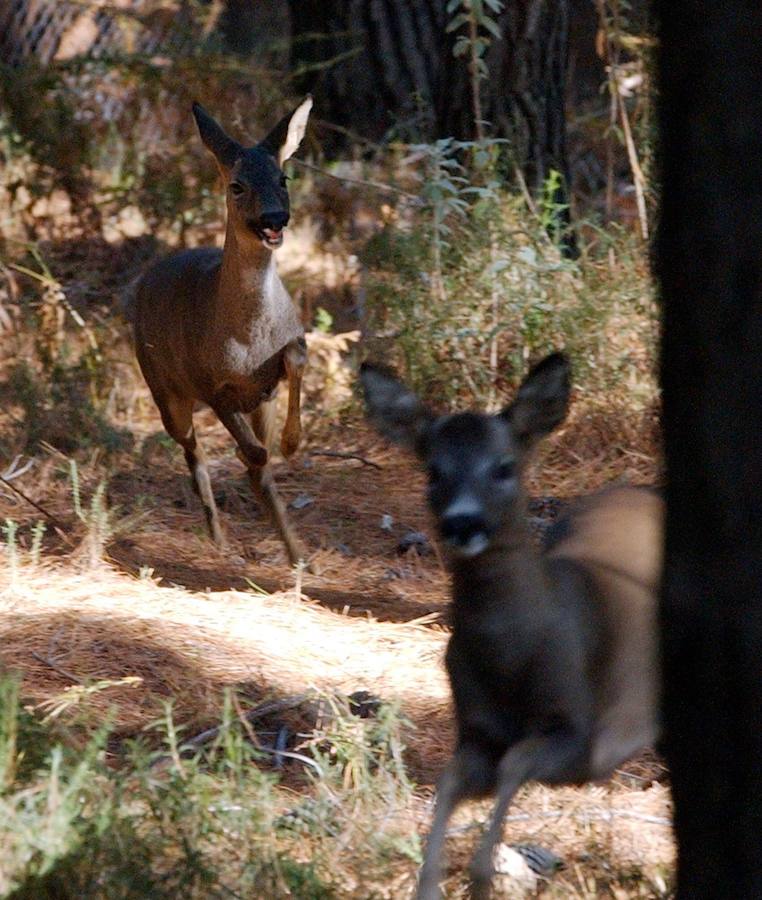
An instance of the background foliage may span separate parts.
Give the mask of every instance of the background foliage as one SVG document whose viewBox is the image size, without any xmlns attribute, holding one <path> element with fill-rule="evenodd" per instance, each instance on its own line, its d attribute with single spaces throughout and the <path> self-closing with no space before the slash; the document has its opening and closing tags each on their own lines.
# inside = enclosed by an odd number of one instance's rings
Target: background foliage
<svg viewBox="0 0 762 900">
<path fill-rule="evenodd" d="M 487 67 L 504 54 L 506 5 L 496 0 L 450 0 L 444 6 L 448 70 L 458 74 L 459 114 L 469 133 L 436 135 L 424 97 L 410 93 L 402 114 L 369 137 L 331 119 L 319 93 L 308 137 L 289 171 L 293 218 L 278 264 L 308 328 L 311 362 L 304 413 L 308 427 L 303 469 L 294 476 L 293 509 L 315 510 L 316 544 L 328 562 L 334 608 L 348 610 L 375 590 L 414 618 L 437 634 L 446 587 L 435 555 L 421 538 L 419 481 L 395 456 L 382 473 L 353 394 L 355 364 L 366 355 L 387 361 L 442 408 L 470 405 L 497 409 L 531 362 L 552 348 L 565 347 L 575 360 L 575 400 L 571 422 L 547 453 L 545 482 L 533 481 L 533 490 L 566 498 L 623 473 L 651 481 L 658 473 L 655 366 L 657 315 L 644 240 L 654 226 L 652 36 L 642 6 L 621 0 L 555 3 L 573 12 L 568 120 L 571 186 L 559 166 L 528 180 L 518 137 L 496 137 Z M 207 555 L 192 499 L 181 496 L 178 450 L 165 436 L 135 365 L 121 306 L 150 262 L 174 248 L 221 242 L 225 206 L 213 163 L 198 139 L 189 109 L 197 98 L 242 140 L 253 142 L 298 100 L 306 78 L 329 85 L 358 54 L 358 31 L 303 35 L 292 43 L 287 4 L 159 0 L 131 5 L 14 0 L 0 47 L 0 358 L 0 508 L 6 519 L 0 544 L 0 617 L 37 612 L 18 585 L 45 578 L 46 566 L 96 573 L 103 559 L 123 560 L 160 605 L 164 589 L 152 583 L 157 548 L 173 560 L 159 575 L 174 585 L 195 564 L 205 600 L 213 576 L 231 584 L 237 563 Z M 403 896 L 413 883 L 426 797 L 411 780 L 409 744 L 414 730 L 393 696 L 366 720 L 343 695 L 310 697 L 328 713 L 299 730 L 296 766 L 278 768 L 239 713 L 237 693 L 180 719 L 167 701 L 181 686 L 163 683 L 152 692 L 119 678 L 85 678 L 39 702 L 24 672 L 0 680 L 0 896 L 25 897 Z M 575 834 L 575 868 L 547 896 L 665 896 L 663 872 L 605 868 L 606 841 L 587 826 L 584 842 Z M 217 448 L 225 514 L 263 529 L 236 479 L 232 451 Z M 139 726 L 105 700 L 116 690 L 141 691 L 167 705 Z M 187 722 L 202 726 L 211 719 L 224 727 L 204 748 L 182 750 Z M 318 461 L 348 452 L 363 469 L 316 474 Z M 383 523 L 370 495 L 368 468 L 382 478 Z M 392 542 L 386 556 L 361 555 L 380 535 Z M 403 557 L 399 546 L 417 534 L 422 557 Z M 438 719 L 421 744 L 445 744 Z M 28 23 L 61 32 L 46 43 Z M 335 1 L 333 24 L 356 6 Z M 430 607 L 407 609 L 414 595 L 428 597 Z M 434 656 L 427 644 L 413 681 Z"/>
</svg>

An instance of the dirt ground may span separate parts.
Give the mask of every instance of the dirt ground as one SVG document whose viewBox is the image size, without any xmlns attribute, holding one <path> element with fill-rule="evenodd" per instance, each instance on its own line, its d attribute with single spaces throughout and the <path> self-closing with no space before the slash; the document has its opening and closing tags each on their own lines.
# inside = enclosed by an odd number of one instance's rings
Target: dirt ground
<svg viewBox="0 0 762 900">
<path fill-rule="evenodd" d="M 87 566 L 87 529 L 75 518 L 62 455 L 50 450 L 13 484 L 60 521 L 61 530 L 49 529 L 40 564 L 15 570 L 4 560 L 0 575 L 7 588 L 0 596 L 0 661 L 23 673 L 25 694 L 33 703 L 51 699 L 73 683 L 137 676 L 141 682 L 108 690 L 94 701 L 100 714 L 116 709 L 115 753 L 120 738 L 137 732 L 159 714 L 163 700 L 173 698 L 177 718 L 192 733 L 217 722 L 223 687 L 236 686 L 251 705 L 313 691 L 365 692 L 385 700 L 397 700 L 412 726 L 406 737 L 411 775 L 420 787 L 420 828 L 427 826 L 433 782 L 447 757 L 452 736 L 448 688 L 442 666 L 447 620 L 447 578 L 423 501 L 424 481 L 414 462 L 378 439 L 358 417 L 309 437 L 293 463 L 276 462 L 277 483 L 294 522 L 312 553 L 316 574 L 294 573 L 270 524 L 260 515 L 227 435 L 208 411 L 197 413 L 198 430 L 210 456 L 210 470 L 231 548 L 223 554 L 206 537 L 200 505 L 190 490 L 182 456 L 162 438 L 159 417 L 148 402 L 132 424 L 136 449 L 106 461 L 97 454 L 80 466 L 83 496 L 88 498 L 104 475 L 117 534 L 107 544 L 105 565 Z M 596 868 L 619 865 L 647 874 L 647 885 L 620 896 L 658 896 L 673 855 L 669 824 L 669 798 L 660 761 L 650 755 L 631 764 L 608 785 L 554 791 L 536 786 L 523 791 L 510 816 L 506 839 L 552 847 L 568 864 L 555 889 L 565 895 L 595 895 Z M 651 438 L 634 428 L 630 445 L 595 440 L 595 414 L 588 410 L 555 438 L 532 479 L 533 517 L 546 520 L 569 498 L 613 477 L 642 482 L 658 478 L 654 457 L 641 449 Z M 0 488 L 0 518 L 19 522 L 18 545 L 29 546 L 38 511 L 7 487 Z M 460 865 L 474 840 L 473 822 L 487 814 L 485 805 L 472 805 L 457 818 L 453 865 Z M 288 723 L 293 735 L 310 726 L 308 713 L 293 710 L 262 721 L 264 730 Z M 423 535 L 423 543 L 404 550 L 413 535 Z M 589 436 L 581 458 L 579 435 Z"/>
<path fill-rule="evenodd" d="M 356 410 L 326 418 L 307 393 L 305 442 L 292 462 L 274 461 L 276 480 L 293 522 L 312 555 L 313 573 L 292 571 L 273 528 L 258 509 L 228 435 L 208 410 L 196 413 L 196 430 L 209 455 L 211 478 L 229 543 L 227 552 L 218 551 L 206 536 L 200 504 L 192 492 L 181 451 L 165 436 L 157 412 L 135 366 L 123 327 L 106 314 L 102 323 L 114 340 L 109 350 L 124 400 L 111 405 L 110 422 L 130 434 L 133 448 L 108 455 L 100 448 L 76 453 L 84 512 L 78 516 L 73 503 L 68 457 L 48 444 L 17 461 L 14 489 L 0 483 L 0 520 L 17 522 L 16 545 L 24 552 L 32 546 L 34 524 L 44 518 L 48 525 L 39 562 L 0 553 L 0 666 L 22 672 L 25 699 L 39 705 L 74 685 L 137 677 L 94 694 L 89 707 L 95 721 L 114 714 L 113 763 L 119 765 L 119 743 L 162 715 L 164 701 L 172 699 L 177 722 L 191 735 L 219 722 L 224 688 L 236 687 L 247 709 L 274 700 L 278 709 L 256 724 L 263 735 L 287 726 L 292 747 L 315 723 L 312 709 L 298 700 L 305 694 L 364 691 L 372 697 L 397 702 L 410 725 L 405 734 L 409 772 L 418 786 L 417 822 L 422 833 L 430 820 L 433 784 L 447 758 L 453 735 L 449 691 L 441 660 L 447 637 L 448 580 L 424 503 L 424 477 L 412 459 L 378 439 Z M 568 865 L 548 886 L 549 896 L 594 896 L 613 871 L 633 872 L 633 888 L 615 896 L 664 896 L 673 853 L 669 823 L 670 803 L 662 764 L 647 754 L 603 786 L 557 790 L 534 786 L 524 790 L 510 812 L 506 840 L 550 846 Z M 589 398 L 577 398 L 569 422 L 545 444 L 530 480 L 530 515 L 539 530 L 568 500 L 614 480 L 653 484 L 659 477 L 656 411 L 619 409 Z M 56 269 L 86 298 L 107 295 L 131 275 L 132 257 L 120 261 L 100 245 L 84 261 L 60 247 L 72 270 Z M 454 821 L 453 869 L 463 864 L 488 807 L 471 803 Z M 86 510 L 102 481 L 110 511 L 108 527 Z M 283 778 L 297 790 L 304 788 L 298 763 L 286 764 Z M 0 407 L 0 429 L 18 426 L 19 409 Z M 338 302 L 329 308 L 342 327 L 357 327 Z M 75 287 L 82 271 L 93 279 Z"/>
</svg>

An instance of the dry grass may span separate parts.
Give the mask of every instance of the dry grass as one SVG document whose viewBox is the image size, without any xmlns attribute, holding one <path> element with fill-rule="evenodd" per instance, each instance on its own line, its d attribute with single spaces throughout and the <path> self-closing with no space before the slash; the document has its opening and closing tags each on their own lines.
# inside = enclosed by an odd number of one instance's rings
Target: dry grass
<svg viewBox="0 0 762 900">
<path fill-rule="evenodd" d="M 322 420 L 319 399 L 308 410 L 311 436 L 294 463 L 276 463 L 276 478 L 287 503 L 304 496 L 312 502 L 290 513 L 315 557 L 318 575 L 303 575 L 299 588 L 274 531 L 258 512 L 228 436 L 208 411 L 197 414 L 198 430 L 211 458 L 211 472 L 233 553 L 224 556 L 205 538 L 200 507 L 188 488 L 184 463 L 177 449 L 162 439 L 159 418 L 132 366 L 122 361 L 110 417 L 133 433 L 136 450 L 104 457 L 98 449 L 79 457 L 83 496 L 88 499 L 105 477 L 114 519 L 140 514 L 107 545 L 108 565 L 85 570 L 80 546 L 88 529 L 73 514 L 66 458 L 51 449 L 38 454 L 31 470 L 13 483 L 62 522 L 62 531 L 47 530 L 39 567 L 22 562 L 14 576 L 6 561 L 0 571 L 0 663 L 23 674 L 24 697 L 34 705 L 54 700 L 77 679 L 87 684 L 138 677 L 138 684 L 121 683 L 95 692 L 77 706 L 80 741 L 108 713 L 114 715 L 114 748 L 162 715 L 165 701 L 172 699 L 177 720 L 189 735 L 219 721 L 225 687 L 238 687 L 245 707 L 294 694 L 365 690 L 385 700 L 398 702 L 412 726 L 405 731 L 406 763 L 420 789 L 396 815 L 403 831 L 423 833 L 429 823 L 432 784 L 449 753 L 452 731 L 448 689 L 442 666 L 448 585 L 424 504 L 424 477 L 409 456 L 380 442 L 361 420 L 336 413 Z M 534 892 L 544 897 L 662 897 L 673 857 L 668 789 L 652 780 L 661 768 L 648 758 L 609 785 L 556 790 L 531 785 L 518 798 L 506 828 L 506 841 L 550 846 L 568 866 Z M 546 444 L 530 480 L 531 494 L 569 499 L 617 479 L 649 484 L 659 480 L 659 446 L 654 408 L 628 406 L 626 391 L 605 397 L 580 394 L 567 424 Z M 448 896 L 463 897 L 463 868 L 489 807 L 472 803 L 455 819 Z M 40 513 L 3 487 L 0 491 L 0 517 L 16 520 L 22 558 Z M 404 857 L 374 890 L 378 896 L 408 897 L 414 883 L 415 864 Z M 287 768 L 283 808 L 311 792 L 296 762 Z M 431 549 L 426 555 L 397 555 L 397 543 L 409 530 L 428 533 Z M 315 725 L 315 709 L 307 703 L 283 715 L 293 733 L 308 733 Z M 355 877 L 364 864 L 350 853 L 342 872 L 345 897 L 365 896 Z M 357 460 L 318 455 L 325 451 L 352 452 L 381 468 Z M 390 531 L 381 527 L 383 515 L 392 517 Z"/>
<path fill-rule="evenodd" d="M 369 691 L 375 696 L 400 703 L 403 715 L 413 723 L 404 735 L 411 772 L 425 785 L 442 765 L 451 739 L 448 689 L 440 661 L 446 635 L 423 621 L 400 624 L 336 614 L 292 590 L 268 596 L 236 590 L 200 592 L 158 585 L 152 578 L 132 578 L 108 566 L 78 571 L 65 561 L 35 567 L 20 561 L 14 570 L 5 559 L 0 570 L 0 660 L 3 668 L 22 672 L 24 697 L 35 705 L 52 700 L 76 682 L 116 681 L 116 685 L 93 693 L 77 707 L 79 727 L 113 716 L 116 735 L 134 735 L 161 716 L 165 700 L 172 698 L 177 720 L 190 734 L 219 719 L 224 687 L 240 687 L 245 705 L 293 694 Z M 539 890 L 537 896 L 657 896 L 672 860 L 668 789 L 652 780 L 660 768 L 649 760 L 606 785 L 552 790 L 539 786 L 526 787 L 512 808 L 505 840 L 549 846 L 567 862 L 567 868 Z M 462 866 L 488 810 L 487 804 L 471 804 L 463 808 L 454 822 L 452 848 L 452 896 L 460 896 Z M 410 831 L 424 831 L 430 814 L 427 790 L 402 815 Z M 415 866 L 409 862 L 401 868 L 390 896 L 406 896 L 413 883 Z M 310 731 L 315 717 L 308 704 L 288 719 L 293 730 Z M 136 684 L 117 683 L 128 676 L 140 679 Z M 362 896 L 351 889 L 345 896 Z"/>
<path fill-rule="evenodd" d="M 395 826 L 412 835 L 428 828 L 433 781 L 449 753 L 452 731 L 448 689 L 442 666 L 448 585 L 424 505 L 424 476 L 409 456 L 384 444 L 357 418 L 334 418 L 325 426 L 313 415 L 309 440 L 294 464 L 276 463 L 276 477 L 287 503 L 304 494 L 312 503 L 290 513 L 315 557 L 319 575 L 303 574 L 299 589 L 275 533 L 256 508 L 228 436 L 208 411 L 197 414 L 199 432 L 211 458 L 211 472 L 232 546 L 232 555 L 223 555 L 205 538 L 200 508 L 189 490 L 182 455 L 162 438 L 159 417 L 130 365 L 119 375 L 126 402 L 113 401 L 114 419 L 135 434 L 136 451 L 105 458 L 97 451 L 79 459 L 83 495 L 87 499 L 105 476 L 114 518 L 140 513 L 107 547 L 108 565 L 87 569 L 78 547 L 87 529 L 73 514 L 66 459 L 52 450 L 38 455 L 31 470 L 13 483 L 64 523 L 63 535 L 48 529 L 39 567 L 22 561 L 39 513 L 6 489 L 0 490 L 0 517 L 17 520 L 21 563 L 14 576 L 6 561 L 0 572 L 0 662 L 23 673 L 24 696 L 33 704 L 55 700 L 76 678 L 88 684 L 136 676 L 139 684 L 118 684 L 95 692 L 77 706 L 80 740 L 108 713 L 114 716 L 114 748 L 162 715 L 165 701 L 172 699 L 177 721 L 189 735 L 219 721 L 225 687 L 238 687 L 244 707 L 294 694 L 365 690 L 387 701 L 398 701 L 410 726 L 404 733 L 407 767 L 420 788 L 396 814 Z M 647 758 L 608 785 L 556 790 L 530 785 L 518 798 L 506 828 L 506 841 L 549 846 L 567 862 L 565 870 L 535 888 L 537 897 L 661 897 L 672 861 L 668 790 L 652 780 L 662 769 Z M 659 479 L 658 442 L 654 411 L 628 409 L 623 398 L 580 395 L 567 424 L 547 443 L 530 478 L 533 495 L 571 498 L 616 478 L 649 483 Z M 470 803 L 454 821 L 448 896 L 463 897 L 465 864 L 489 806 Z M 415 863 L 401 857 L 374 890 L 378 896 L 406 897 L 414 885 Z M 364 896 L 356 875 L 367 863 L 345 850 L 341 870 L 346 898 Z M 280 799 L 284 809 L 312 791 L 294 762 L 284 772 L 289 789 Z M 294 733 L 309 733 L 315 724 L 315 708 L 306 703 L 281 716 Z M 407 531 L 424 531 L 430 537 L 430 553 L 398 555 L 395 547 Z M 380 469 L 357 460 L 316 455 L 324 451 L 351 451 Z M 382 516 L 391 516 L 391 531 L 381 527 Z M 306 843 L 305 860 L 319 850 Z"/>
<path fill-rule="evenodd" d="M 568 498 L 584 495 L 615 481 L 636 484 L 658 484 L 661 480 L 661 455 L 658 410 L 654 404 L 641 409 L 628 408 L 624 398 L 583 397 L 573 404 L 568 421 L 542 447 L 528 487 L 532 493 Z"/>
<path fill-rule="evenodd" d="M 125 243 L 121 251 L 104 244 L 61 242 L 53 250 L 56 271 L 76 306 L 97 322 L 110 386 L 105 412 L 109 421 L 134 435 L 135 448 L 106 456 L 99 445 L 77 454 L 84 498 L 89 498 L 103 479 L 117 530 L 106 548 L 107 564 L 86 569 L 82 545 L 89 529 L 73 514 L 67 459 L 54 449 L 36 448 L 32 468 L 13 483 L 63 524 L 44 536 L 41 565 L 31 565 L 26 556 L 40 513 L 0 484 L 0 518 L 19 523 L 17 567 L 0 553 L 0 668 L 20 671 L 26 702 L 37 705 L 56 700 L 67 687 L 116 682 L 87 695 L 77 706 L 76 734 L 83 743 L 94 725 L 113 715 L 112 764 L 119 765 L 121 740 L 144 732 L 170 701 L 185 735 L 219 722 L 226 687 L 237 688 L 245 709 L 271 698 L 364 691 L 400 706 L 405 719 L 406 764 L 419 789 L 396 814 L 403 830 L 423 833 L 430 818 L 433 782 L 450 750 L 452 727 L 449 695 L 441 660 L 446 634 L 448 583 L 424 505 L 424 477 L 408 455 L 384 445 L 346 405 L 353 374 L 318 334 L 311 349 L 319 367 L 306 401 L 307 444 L 293 463 L 276 462 L 276 478 L 285 501 L 310 501 L 289 512 L 313 555 L 318 574 L 298 576 L 289 568 L 280 542 L 257 508 L 227 434 L 207 410 L 197 415 L 197 429 L 211 459 L 210 470 L 232 551 L 223 556 L 205 537 L 201 508 L 190 492 L 181 452 L 163 438 L 160 420 L 134 364 L 123 326 L 89 300 L 101 292 L 112 298 L 123 286 L 122 271 L 139 269 L 147 252 Z M 673 857 L 669 798 L 659 763 L 647 756 L 607 785 L 553 790 L 531 785 L 516 799 L 506 829 L 506 841 L 542 844 L 563 857 L 568 867 L 535 891 L 541 897 L 661 897 Z M 546 443 L 529 483 L 532 495 L 570 499 L 616 479 L 649 484 L 660 480 L 659 447 L 653 384 L 646 351 L 652 336 L 631 328 L 634 318 L 610 318 L 601 338 L 617 359 L 631 360 L 633 377 L 608 393 L 579 391 L 568 423 Z M 301 268 L 291 278 L 306 308 L 326 304 L 340 320 L 357 285 L 358 272 L 340 265 L 348 256 L 340 234 L 329 238 L 331 256 L 319 263 L 308 229 L 292 247 Z M 463 897 L 463 866 L 489 807 L 470 803 L 455 818 L 448 896 Z M 364 850 L 351 844 L 332 848 L 344 883 L 342 897 L 365 897 L 369 886 L 357 882 Z M 406 897 L 414 884 L 415 863 L 401 856 L 386 882 L 373 885 L 374 897 Z M 284 810 L 314 793 L 296 762 L 287 765 L 280 801 Z M 33 356 L 34 334 L 20 327 L 0 364 L 0 382 L 17 360 Z M 283 716 L 293 733 L 309 733 L 315 724 L 315 707 L 304 703 Z M 398 542 L 412 530 L 429 536 L 429 553 L 398 555 Z M 0 403 L 0 428 L 5 436 L 20 431 L 20 407 Z M 322 455 L 323 451 L 351 453 L 377 465 Z M 301 850 L 307 860 L 318 842 L 314 835 Z M 573 311 L 578 300 L 570 287 L 564 302 Z"/>
<path fill-rule="evenodd" d="M 63 671 L 83 683 L 137 676 L 142 686 L 117 687 L 92 696 L 92 721 L 101 721 L 109 709 L 114 712 L 116 729 L 123 734 L 137 733 L 160 714 L 163 701 L 172 697 L 177 721 L 198 730 L 218 719 L 224 688 L 243 685 L 251 701 L 303 693 L 368 691 L 378 698 L 401 700 L 409 717 L 418 722 L 439 721 L 441 732 L 410 732 L 411 752 L 432 764 L 443 757 L 448 743 L 448 688 L 440 663 L 445 635 L 414 623 L 399 624 L 354 618 L 331 612 L 292 591 L 265 596 L 252 592 L 226 591 L 192 592 L 173 587 L 160 587 L 150 578 L 130 578 L 106 566 L 78 572 L 70 566 L 24 567 L 15 580 L 5 566 L 1 576 L 6 586 L 0 618 L 0 660 L 5 669 L 23 672 L 25 697 L 37 704 L 72 684 Z"/>
</svg>

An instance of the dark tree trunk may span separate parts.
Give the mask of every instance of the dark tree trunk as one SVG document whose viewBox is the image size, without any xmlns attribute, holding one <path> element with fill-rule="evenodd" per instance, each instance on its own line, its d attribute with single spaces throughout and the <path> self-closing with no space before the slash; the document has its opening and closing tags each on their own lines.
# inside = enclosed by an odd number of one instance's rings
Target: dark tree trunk
<svg viewBox="0 0 762 900">
<path fill-rule="evenodd" d="M 456 36 L 446 31 L 445 0 L 290 0 L 292 27 L 292 68 L 307 67 L 300 86 L 315 92 L 319 116 L 377 142 L 392 132 L 403 139 L 428 140 L 448 136 L 470 140 L 476 135 L 468 68 L 464 58 L 454 59 L 452 51 Z M 493 39 L 486 58 L 490 75 L 481 85 L 484 118 L 491 124 L 490 135 L 509 139 L 517 161 L 522 167 L 532 190 L 539 193 L 552 168 L 560 172 L 566 184 L 569 179 L 564 108 L 568 42 L 568 0 L 510 0 L 498 18 L 502 40 Z M 565 203 L 565 192 L 556 199 Z"/>
<path fill-rule="evenodd" d="M 225 49 L 244 56 L 255 55 L 259 64 L 271 60 L 278 68 L 285 69 L 288 64 L 288 51 L 287 46 L 290 30 L 289 6 L 280 0 L 225 0 L 224 10 L 220 18 L 219 30 L 224 40 Z"/>
<path fill-rule="evenodd" d="M 666 752 L 672 772 L 679 853 L 678 896 L 685 900 L 762 898 L 762 104 L 761 3 L 747 0 L 660 0 L 660 70 L 663 197 L 657 260 L 664 301 L 662 378 L 668 485 L 665 580 L 663 598 Z"/>
<path fill-rule="evenodd" d="M 506 3 L 500 18 L 500 28 L 504 39 L 491 45 L 487 60 L 490 76 L 488 88 L 485 92 L 485 117 L 494 124 L 496 134 L 512 141 L 518 161 L 524 168 L 530 188 L 537 194 L 553 168 L 569 183 L 566 143 L 565 99 L 569 28 L 568 0 L 514 0 Z"/>
<path fill-rule="evenodd" d="M 307 69 L 301 79 L 302 88 L 314 91 L 322 117 L 374 141 L 380 141 L 393 129 L 404 138 L 430 139 L 443 133 L 437 126 L 445 90 L 445 63 L 451 63 L 449 75 L 455 67 L 450 55 L 451 37 L 445 33 L 444 0 L 290 0 L 292 27 L 292 70 Z M 462 79 L 455 79 L 447 85 L 453 89 L 452 99 L 454 106 L 467 105 L 467 95 L 459 96 L 463 88 Z"/>
</svg>

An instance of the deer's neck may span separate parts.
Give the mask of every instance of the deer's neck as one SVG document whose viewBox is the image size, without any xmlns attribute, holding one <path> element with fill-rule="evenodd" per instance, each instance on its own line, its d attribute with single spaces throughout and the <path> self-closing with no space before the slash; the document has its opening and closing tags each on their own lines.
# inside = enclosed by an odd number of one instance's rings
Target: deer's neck
<svg viewBox="0 0 762 900">
<path fill-rule="evenodd" d="M 522 522 L 512 524 L 496 535 L 488 549 L 473 559 L 452 559 L 453 587 L 453 623 L 455 627 L 467 627 L 482 620 L 492 610 L 501 617 L 508 608 L 511 618 L 525 614 L 534 616 L 547 603 L 550 590 L 550 578 L 544 561 L 535 548 L 528 527 Z"/>
<path fill-rule="evenodd" d="M 278 281 L 273 252 L 264 248 L 259 240 L 239 240 L 232 225 L 228 222 L 221 266 L 216 314 L 219 321 L 223 321 L 237 335 L 243 338 L 249 333 L 253 322 L 262 318 L 273 305 L 278 295 Z"/>
</svg>

